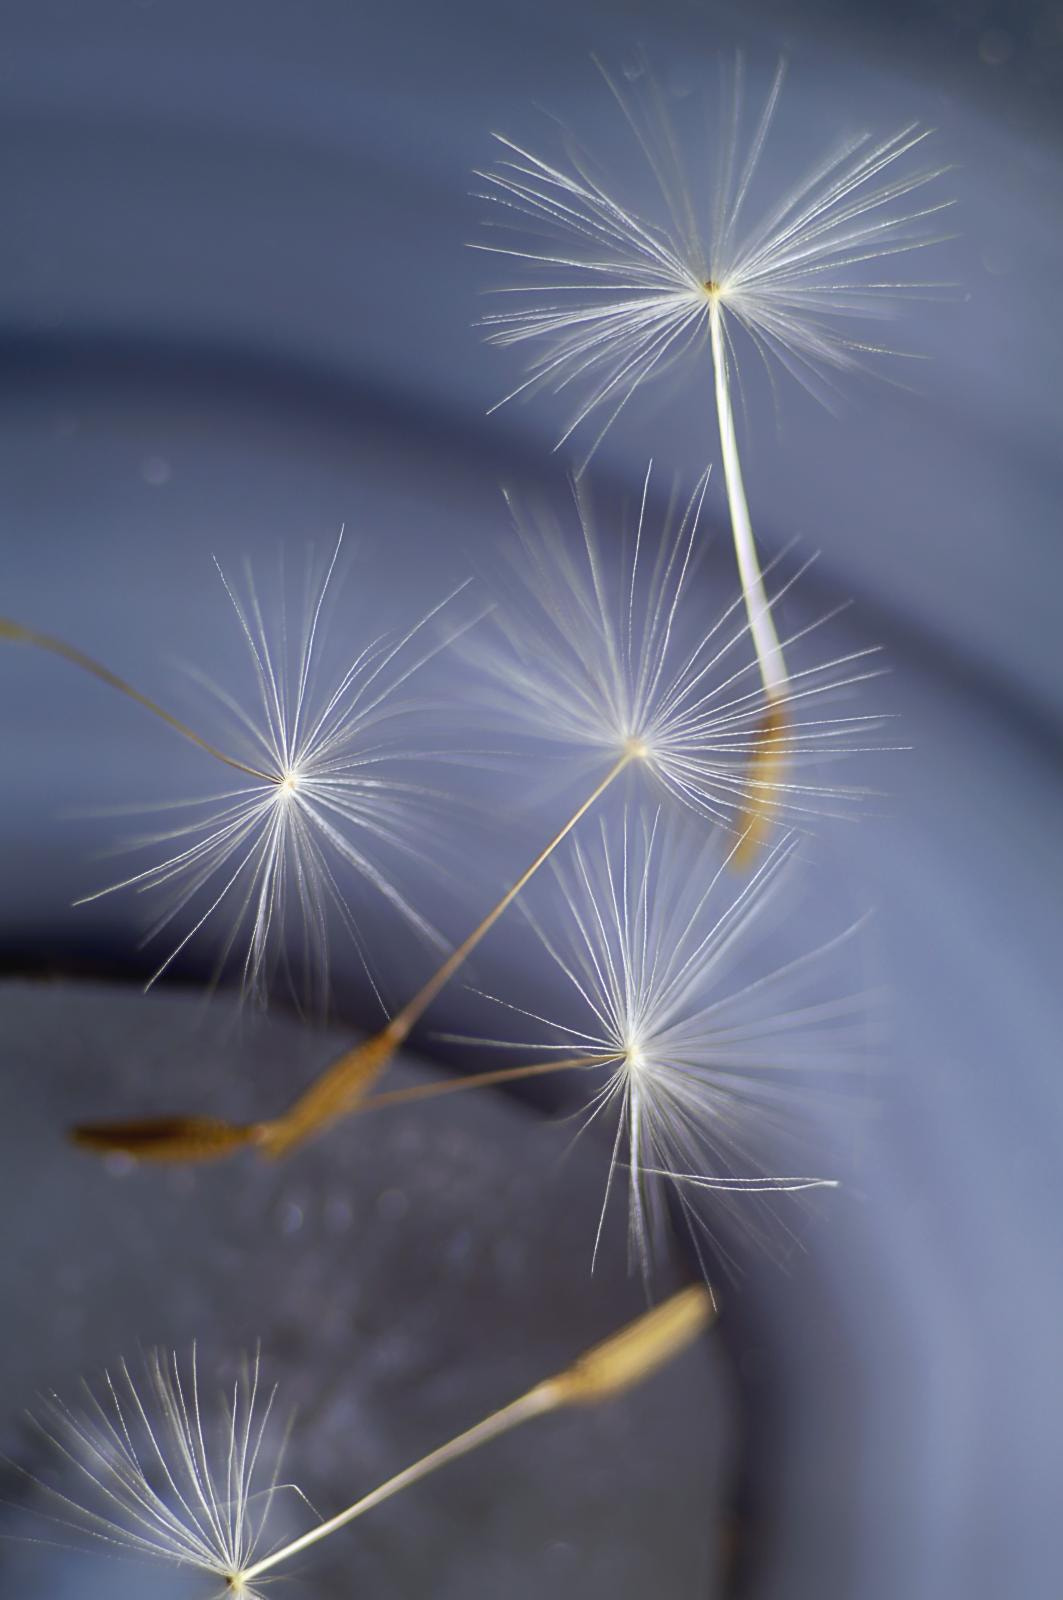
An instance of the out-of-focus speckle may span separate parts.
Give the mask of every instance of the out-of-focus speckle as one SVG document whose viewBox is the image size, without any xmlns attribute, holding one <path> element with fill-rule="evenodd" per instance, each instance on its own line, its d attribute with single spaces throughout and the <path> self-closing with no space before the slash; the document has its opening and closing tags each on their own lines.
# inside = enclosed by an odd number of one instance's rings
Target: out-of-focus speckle
<svg viewBox="0 0 1063 1600">
<path fill-rule="evenodd" d="M 141 475 L 146 483 L 151 486 L 162 486 L 169 482 L 172 476 L 172 469 L 170 463 L 160 456 L 149 456 L 141 464 Z"/>
<path fill-rule="evenodd" d="M 979 40 L 979 53 L 982 61 L 991 66 L 999 66 L 1008 61 L 1014 52 L 1014 42 L 1012 37 L 1006 30 L 999 28 L 989 28 L 982 33 Z"/>
</svg>

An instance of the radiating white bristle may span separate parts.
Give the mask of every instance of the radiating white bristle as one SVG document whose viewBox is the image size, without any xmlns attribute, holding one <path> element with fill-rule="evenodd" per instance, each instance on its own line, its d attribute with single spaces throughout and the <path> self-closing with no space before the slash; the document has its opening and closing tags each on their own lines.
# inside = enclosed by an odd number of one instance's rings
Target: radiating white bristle
<svg viewBox="0 0 1063 1600">
<path fill-rule="evenodd" d="M 716 836 L 707 840 L 690 824 L 662 821 L 661 812 L 626 810 L 618 823 L 601 818 L 596 838 L 574 842 L 565 863 L 555 865 L 552 899 L 524 909 L 565 981 L 564 998 L 547 1014 L 488 997 L 546 1032 L 551 1043 L 523 1038 L 477 1041 L 498 1048 L 612 1059 L 614 1064 L 580 1069 L 600 1080 L 589 1102 L 586 1122 L 615 1121 L 605 1205 L 621 1171 L 627 1169 L 631 1255 L 648 1275 L 657 1213 L 669 1183 L 692 1218 L 705 1221 L 696 1206 L 698 1189 L 732 1196 L 740 1223 L 744 1196 L 833 1186 L 833 1179 L 770 1175 L 759 1163 L 802 1106 L 807 1076 L 854 1049 L 854 1023 L 863 1012 L 860 996 L 832 996 L 828 956 L 854 929 L 827 943 L 776 966 L 760 945 L 764 926 L 798 842 L 795 835 L 779 838 L 743 884 L 729 871 L 732 852 Z"/>
<path fill-rule="evenodd" d="M 507 240 L 478 240 L 473 246 L 510 259 L 529 274 L 527 283 L 499 290 L 517 301 L 481 319 L 492 344 L 535 347 L 527 377 L 498 404 L 536 388 L 576 391 L 581 396 L 559 443 L 586 425 L 594 430 L 584 462 L 636 390 L 706 341 L 712 304 L 724 313 L 724 340 L 739 326 L 764 356 L 772 356 L 815 392 L 822 393 L 830 371 L 857 366 L 868 353 L 898 354 L 852 335 L 853 319 L 886 315 L 898 299 L 940 286 L 869 277 L 868 264 L 941 240 L 934 218 L 951 202 L 922 199 L 923 189 L 947 169 L 917 164 L 926 131 L 911 125 L 882 140 L 864 135 L 844 140 L 750 221 L 760 158 L 776 111 L 784 73 L 780 66 L 757 121 L 747 136 L 740 63 L 724 98 L 720 135 L 704 153 L 709 174 L 701 175 L 703 151 L 682 151 L 664 95 L 646 72 L 641 93 L 606 76 L 656 181 L 660 213 L 647 219 L 602 186 L 572 149 L 556 166 L 498 134 L 503 154 L 495 167 L 479 174 L 486 186 L 481 197 L 493 203 L 492 225 L 506 231 Z"/>
<path fill-rule="evenodd" d="M 72 1406 L 53 1396 L 34 1422 L 54 1451 L 57 1465 L 64 1470 L 62 1490 L 36 1478 L 43 1516 L 65 1535 L 133 1557 L 152 1558 L 210 1576 L 222 1586 L 211 1591 L 254 1600 L 262 1592 L 241 1577 L 272 1548 L 270 1530 L 278 1495 L 291 1494 L 306 1509 L 299 1492 L 279 1482 L 285 1438 L 273 1419 L 274 1390 L 262 1391 L 258 1356 L 246 1363 L 227 1395 L 201 1397 L 196 1350 L 183 1368 L 175 1355 L 157 1351 L 147 1354 L 138 1373 L 124 1363 L 95 1386 L 84 1383 L 81 1404 Z"/>
<path fill-rule="evenodd" d="M 241 595 L 218 570 L 237 617 L 250 665 L 250 693 L 244 697 L 195 670 L 252 770 L 261 774 L 201 800 L 174 802 L 156 809 L 182 812 L 192 819 L 134 841 L 136 847 L 162 851 L 164 859 L 79 901 L 83 904 L 122 889 L 165 893 L 168 902 L 146 937 L 149 941 L 191 916 L 151 983 L 206 926 L 222 928 L 218 969 L 236 953 L 244 997 L 263 1006 L 277 970 L 286 975 L 296 997 L 323 1013 L 329 997 L 329 925 L 335 919 L 350 936 L 372 982 L 373 975 L 343 877 L 368 882 L 413 928 L 435 943 L 439 939 L 384 865 L 380 847 L 430 862 L 432 790 L 399 774 L 419 752 L 407 744 L 417 726 L 418 702 L 399 696 L 412 677 L 464 628 L 449 597 L 402 635 L 371 638 L 334 678 L 322 679 L 319 661 L 324 609 L 341 548 L 338 540 L 318 587 L 308 590 L 300 628 L 289 632 L 283 609 L 268 625 L 249 568 Z M 430 627 L 445 612 L 446 626 Z"/>
<path fill-rule="evenodd" d="M 532 520 L 514 505 L 517 540 L 510 569 L 493 577 L 502 599 L 493 619 L 469 648 L 506 727 L 614 759 L 626 751 L 668 794 L 704 817 L 733 827 L 755 810 L 798 827 L 823 814 L 845 813 L 865 792 L 826 783 L 808 767 L 875 747 L 871 734 L 881 718 L 850 708 L 853 688 L 879 675 L 874 648 L 818 659 L 812 648 L 818 628 L 832 619 L 834 610 L 782 637 L 794 663 L 781 699 L 771 702 L 763 684 L 742 593 L 713 609 L 695 572 L 704 544 L 702 509 L 708 474 L 703 474 L 687 501 L 659 516 L 649 504 L 649 471 L 632 534 L 613 528 L 599 538 L 585 489 L 576 489 L 576 528 L 542 517 Z M 801 578 L 802 567 L 785 579 L 768 574 L 773 605 Z M 783 706 L 785 723 L 766 739 L 763 722 L 773 703 Z"/>
</svg>

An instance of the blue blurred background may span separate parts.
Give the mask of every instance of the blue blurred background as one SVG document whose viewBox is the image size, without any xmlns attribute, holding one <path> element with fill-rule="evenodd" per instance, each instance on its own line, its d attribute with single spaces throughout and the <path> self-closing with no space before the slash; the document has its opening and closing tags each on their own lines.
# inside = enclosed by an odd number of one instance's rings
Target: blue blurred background
<svg viewBox="0 0 1063 1600">
<path fill-rule="evenodd" d="M 608 164 L 630 159 L 625 132 L 589 59 L 622 61 L 641 44 L 675 94 L 715 86 L 719 55 L 743 47 L 754 80 L 766 82 L 781 51 L 792 65 L 764 176 L 786 181 L 790 142 L 928 122 L 949 173 L 957 238 L 936 251 L 932 272 L 961 286 L 950 299 L 909 307 L 897 342 L 924 353 L 902 389 L 858 378 L 833 418 L 792 383 L 750 398 L 748 481 L 761 543 L 822 551 L 806 591 L 813 609 L 854 598 L 830 636 L 836 651 L 882 643 L 893 674 L 876 702 L 899 714 L 904 753 L 855 762 L 843 778 L 889 791 L 879 815 L 826 832 L 818 847 L 816 895 L 843 915 L 874 906 L 872 963 L 890 991 L 884 1058 L 847 1190 L 799 1231 L 809 1252 L 787 1272 L 749 1261 L 722 1319 L 746 1418 L 735 1470 L 746 1535 L 731 1581 L 706 1571 L 703 1593 L 861 1600 L 1041 1600 L 1058 1592 L 1057 1517 L 1063 1483 L 1060 994 L 1060 493 L 1063 9 L 972 0 L 920 5 L 642 3 L 328 3 L 5 0 L 0 5 L 0 611 L 67 638 L 182 711 L 177 661 L 203 655 L 220 678 L 240 651 L 209 556 L 230 568 L 352 535 L 351 589 L 370 614 L 401 623 L 478 565 L 507 534 L 500 483 L 566 503 L 566 458 L 551 451 L 566 410 L 546 396 L 485 415 L 518 375 L 513 355 L 486 349 L 472 327 L 501 268 L 464 247 L 480 227 L 471 171 L 491 159 L 491 129 L 548 151 L 556 115 Z M 146 975 L 143 906 L 122 896 L 72 911 L 70 901 L 115 875 L 98 857 L 129 829 L 91 810 L 189 791 L 187 748 L 60 662 L 9 649 L 0 660 L 4 786 L 0 950 L 6 970 Z M 712 417 L 696 382 L 676 380 L 631 405 L 594 460 L 596 494 L 605 511 L 636 496 L 650 453 L 662 487 L 715 457 Z M 472 812 L 476 863 L 457 894 L 432 886 L 425 908 L 451 937 L 523 861 L 559 802 L 548 796 L 491 822 Z M 42 1338 L 33 1269 L 11 1212 L 7 1313 L 19 1345 Z M 356 964 L 338 964 L 340 1018 L 371 1022 L 373 1003 Z M 703 575 L 709 612 L 730 571 L 719 500 L 709 499 L 719 532 Z M 496 979 L 521 958 L 518 931 L 500 928 L 489 960 Z M 479 804 L 498 776 L 470 769 L 452 781 Z M 83 1329 L 52 1361 L 106 1354 Z M 0 1390 L 7 1413 L 22 1406 L 22 1368 Z M 209 969 L 209 948 L 183 965 L 192 983 Z M 43 1342 L 34 1381 L 55 1379 Z M 461 1023 L 460 994 L 441 1018 Z"/>
</svg>

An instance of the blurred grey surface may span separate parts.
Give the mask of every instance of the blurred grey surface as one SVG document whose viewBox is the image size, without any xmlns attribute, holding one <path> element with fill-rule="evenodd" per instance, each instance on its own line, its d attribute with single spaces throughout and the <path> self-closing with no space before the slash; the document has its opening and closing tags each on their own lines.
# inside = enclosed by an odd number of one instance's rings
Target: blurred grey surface
<svg viewBox="0 0 1063 1600">
<path fill-rule="evenodd" d="M 176 1088 L 236 1113 L 248 1092 L 283 1102 L 293 1084 L 343 1047 L 342 1035 L 312 1037 L 292 1022 L 250 1025 L 219 1002 L 206 1023 L 196 995 L 140 997 L 108 986 L 4 984 L 1 999 L 11 1069 L 3 1077 L 2 1117 L 7 1141 L 0 1207 L 5 1220 L 0 1451 L 77 1498 L 77 1480 L 20 1418 L 43 1391 L 77 1405 L 81 1380 L 153 1346 L 199 1356 L 202 1402 L 208 1415 L 245 1354 L 261 1344 L 265 1382 L 278 1384 L 278 1421 L 293 1423 L 281 1481 L 294 1482 L 326 1517 L 553 1372 L 643 1308 L 641 1290 L 625 1276 L 623 1228 L 608 1230 L 598 1278 L 588 1281 L 604 1171 L 594 1162 L 563 1161 L 566 1133 L 489 1094 L 376 1114 L 282 1165 L 250 1160 L 192 1172 L 142 1168 L 73 1154 L 61 1130 L 100 1102 L 171 1106 Z M 642 1596 L 657 1583 L 691 1593 L 719 1565 L 723 1495 L 734 1403 L 722 1348 L 711 1337 L 625 1402 L 544 1421 L 417 1487 L 286 1573 L 285 1592 L 342 1597 L 358 1591 L 396 1597 L 485 1593 Z M 163 1564 L 116 1558 L 107 1548 L 60 1551 L 0 1538 L 0 1593 L 25 1600 L 70 1595 L 208 1594 L 210 1583 L 177 1582 Z M 0 1531 L 76 1545 L 72 1532 L 29 1515 L 58 1509 L 8 1472 L 4 1521 Z M 281 1496 L 270 1540 L 308 1525 Z M 396 1088 L 426 1081 L 425 1070 L 399 1063 L 391 1075 Z M 661 1291 L 678 1282 L 675 1268 L 662 1274 Z"/>
<path fill-rule="evenodd" d="M 547 149 L 555 113 L 602 157 L 626 160 L 623 132 L 588 59 L 644 44 L 673 85 L 715 83 L 717 54 L 741 44 L 762 76 L 783 48 L 793 62 L 767 167 L 785 172 L 788 126 L 802 135 L 929 121 L 952 174 L 957 235 L 933 266 L 961 292 L 898 323 L 898 342 L 927 354 L 899 389 L 860 379 L 834 419 L 793 385 L 750 393 L 752 514 L 765 548 L 822 549 L 804 604 L 856 601 L 830 634 L 834 650 L 881 642 L 893 672 L 875 702 L 899 714 L 897 754 L 853 762 L 840 778 L 888 791 L 875 816 L 824 831 L 815 850 L 824 904 L 875 908 L 870 959 L 890 987 L 890 1037 L 847 1189 L 799 1233 L 806 1247 L 786 1272 L 752 1258 L 728 1296 L 721 1332 L 743 1386 L 736 1452 L 746 1533 L 734 1594 L 862 1600 L 1048 1600 L 1058 1585 L 1054 1532 L 1063 1474 L 1060 1005 L 1060 392 L 1063 217 L 1059 160 L 1060 15 L 1052 6 L 552 5 L 185 4 L 59 4 L 0 5 L 0 180 L 5 220 L 0 272 L 0 610 L 74 641 L 170 704 L 183 691 L 172 663 L 210 643 L 211 670 L 224 675 L 238 648 L 212 566 L 330 543 L 344 521 L 358 550 L 349 585 L 368 610 L 399 622 L 436 598 L 505 537 L 500 481 L 565 501 L 565 459 L 549 454 L 564 411 L 546 398 L 484 417 L 517 370 L 470 329 L 499 271 L 462 246 L 478 229 L 470 170 L 489 159 L 492 127 Z M 144 908 L 128 898 L 71 911 L 70 900 L 108 880 L 129 820 L 84 813 L 196 789 L 186 749 L 59 663 L 9 651 L 0 660 L 5 795 L 1 943 L 8 964 L 145 974 Z M 647 456 L 688 482 L 716 451 L 708 409 L 694 379 L 659 387 L 610 434 L 594 477 L 605 513 L 637 492 Z M 19 1047 L 5 991 L 7 1088 L 33 1070 L 42 1151 L 4 1164 L 15 1193 L 47 1195 L 100 1262 L 99 1219 L 82 1186 L 123 1194 L 49 1144 L 77 1059 Z M 469 820 L 475 858 L 457 893 L 431 888 L 445 932 L 456 935 L 524 861 L 561 805 L 556 795 L 500 815 L 503 777 L 469 767 L 463 798 L 495 811 Z M 87 1323 L 56 1354 L 59 1371 L 5 1362 L 5 1413 L 21 1408 L 24 1382 L 59 1383 L 135 1342 L 186 1338 L 202 1288 L 232 1268 L 209 1259 L 199 1285 L 136 1328 L 96 1282 Z M 32 1243 L 52 1214 L 41 1199 L 6 1211 L 12 1351 L 38 1338 L 44 1258 Z M 380 1412 L 365 1471 L 429 1442 L 411 1410 L 393 1438 Z M 732 579 L 722 522 L 703 575 L 710 614 Z M 470 1594 L 519 1593 L 488 1567 L 462 1578 L 457 1560 L 438 1581 Z M 355 966 L 340 984 L 344 1016 L 367 1023 L 373 1006 Z M 662 1595 L 727 1592 L 689 1566 Z M 265 1332 L 213 1304 L 218 1340 Z M 520 948 L 504 924 L 490 948 L 496 973 Z M 669 1480 L 690 1517 L 689 1479 L 680 1461 Z M 624 1593 L 585 1568 L 583 1593 Z M 718 1483 L 706 1479 L 706 1527 L 715 1526 Z M 461 1025 L 460 995 L 440 1020 Z"/>
</svg>

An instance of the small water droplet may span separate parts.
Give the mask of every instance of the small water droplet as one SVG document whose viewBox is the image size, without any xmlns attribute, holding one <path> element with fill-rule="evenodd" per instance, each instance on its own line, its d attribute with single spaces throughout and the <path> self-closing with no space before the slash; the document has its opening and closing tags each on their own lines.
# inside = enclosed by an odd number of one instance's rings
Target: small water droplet
<svg viewBox="0 0 1063 1600">
<path fill-rule="evenodd" d="M 325 1205 L 324 1218 L 326 1226 L 331 1232 L 340 1233 L 345 1231 L 350 1227 L 353 1217 L 353 1208 L 349 1199 L 343 1195 L 331 1196 Z"/>
<path fill-rule="evenodd" d="M 148 456 L 141 464 L 141 475 L 146 484 L 153 486 L 161 486 L 170 481 L 172 474 L 172 469 L 169 462 L 160 456 Z"/>
<path fill-rule="evenodd" d="M 401 1220 L 406 1214 L 409 1208 L 409 1201 L 405 1192 L 396 1188 L 390 1188 L 381 1192 L 376 1201 L 376 1211 L 381 1220 L 389 1222 L 395 1222 Z"/>
<path fill-rule="evenodd" d="M 998 28 L 989 28 L 981 36 L 979 42 L 979 56 L 986 65 L 995 66 L 1003 64 L 1012 56 L 1014 49 L 1014 42 L 1011 35 L 1006 30 Z"/>
<path fill-rule="evenodd" d="M 980 253 L 983 266 L 986 272 L 994 276 L 1004 276 L 1012 270 L 1014 263 L 1013 255 L 1006 245 L 998 243 L 984 245 Z"/>
<path fill-rule="evenodd" d="M 468 1228 L 461 1228 L 454 1235 L 446 1248 L 446 1258 L 452 1264 L 459 1264 L 466 1260 L 470 1254 L 472 1245 L 472 1234 Z"/>
</svg>

